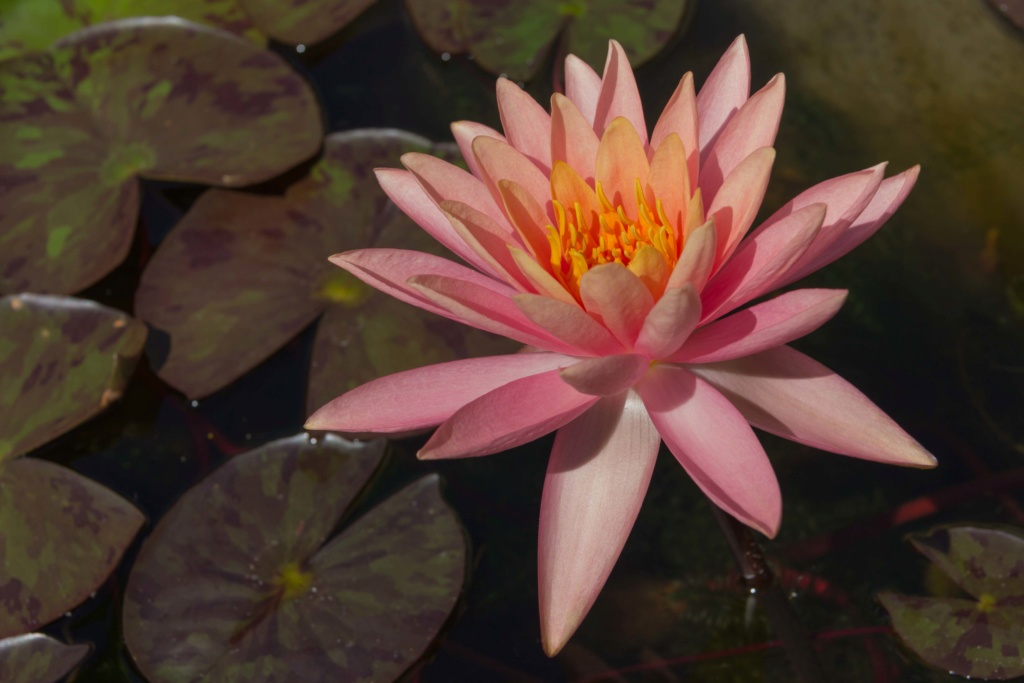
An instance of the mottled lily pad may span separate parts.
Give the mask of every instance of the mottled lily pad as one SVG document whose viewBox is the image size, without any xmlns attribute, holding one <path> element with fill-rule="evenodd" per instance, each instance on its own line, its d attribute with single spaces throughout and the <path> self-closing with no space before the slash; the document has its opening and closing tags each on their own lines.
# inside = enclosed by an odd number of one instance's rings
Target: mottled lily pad
<svg viewBox="0 0 1024 683">
<path fill-rule="evenodd" d="M 0 679 L 6 683 L 55 683 L 60 680 L 84 659 L 91 647 L 86 644 L 66 645 L 43 634 L 27 634 L 0 640 Z"/>
<path fill-rule="evenodd" d="M 319 441 L 301 434 L 237 456 L 183 496 L 159 524 L 143 546 L 127 585 L 124 610 L 125 638 L 136 663 L 151 683 L 183 683 L 197 680 L 254 683 L 285 681 L 393 681 L 420 657 L 450 613 L 464 581 L 465 545 L 458 519 L 440 496 L 436 475 L 418 480 L 348 525 L 336 538 L 322 544 L 382 460 L 384 442 L 350 442 L 330 434 Z"/>
<path fill-rule="evenodd" d="M 43 444 L 100 412 L 121 395 L 145 342 L 146 326 L 120 312 L 88 301 L 65 297 L 24 294 L 0 298 L 0 457 L 0 461 L 15 457 Z"/>
<path fill-rule="evenodd" d="M 271 178 L 313 154 L 321 142 L 322 127 L 316 98 L 307 84 L 279 57 L 237 36 L 174 18 L 126 19 L 85 29 L 64 38 L 48 51 L 0 62 L 0 238 L 0 294 L 24 290 L 71 293 L 96 281 L 120 262 L 128 251 L 138 209 L 138 176 L 232 186 L 244 185 Z"/>
<path fill-rule="evenodd" d="M 891 593 L 880 594 L 879 599 L 891 616 L 894 629 L 906 645 L 928 663 L 947 671 L 974 678 L 1002 680 L 1024 675 L 1024 538 L 1008 531 L 963 526 L 936 529 L 924 535 L 911 537 L 910 542 L 974 599 L 910 597 Z"/>
<path fill-rule="evenodd" d="M 250 17 L 264 32 L 279 41 L 290 44 L 309 44 L 321 41 L 345 26 L 368 7 L 377 0 L 239 0 Z"/>
<path fill-rule="evenodd" d="M 124 551 L 144 522 L 142 514 L 127 502 L 104 487 L 70 470 L 40 459 L 28 458 L 8 462 L 0 466 L 0 567 L 4 567 L 0 579 L 0 637 L 24 633 L 47 623 L 80 603 L 103 582 L 118 563 Z"/>
<path fill-rule="evenodd" d="M 402 153 L 438 151 L 428 140 L 402 131 L 365 129 L 334 134 L 326 139 L 323 159 L 281 198 L 218 190 L 207 191 L 166 238 L 144 271 L 136 298 L 137 315 L 170 336 L 170 354 L 157 372 L 163 379 L 192 398 L 208 395 L 248 372 L 325 311 L 317 332 L 306 404 L 312 409 L 348 389 L 384 374 L 459 357 L 505 353 L 516 348 L 511 343 L 399 303 L 357 281 L 327 261 L 330 254 L 358 248 L 391 247 L 443 253 L 443 249 L 390 203 L 371 171 L 376 166 L 396 166 Z"/>
<path fill-rule="evenodd" d="M 406 0 L 406 5 L 421 36 L 437 52 L 459 53 L 468 51 L 485 70 L 517 80 L 527 80 L 534 76 L 552 45 L 561 34 L 563 52 L 577 55 L 600 71 L 606 57 L 608 40 L 613 38 L 621 42 L 634 67 L 644 63 L 664 48 L 679 26 L 685 13 L 688 0 L 568 0 L 564 2 L 552 2 L 548 0 Z"/>
</svg>

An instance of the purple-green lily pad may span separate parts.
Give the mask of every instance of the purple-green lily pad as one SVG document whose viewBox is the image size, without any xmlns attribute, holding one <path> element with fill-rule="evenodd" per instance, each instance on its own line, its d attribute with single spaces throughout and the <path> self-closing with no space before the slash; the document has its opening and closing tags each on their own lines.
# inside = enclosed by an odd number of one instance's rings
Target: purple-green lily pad
<svg viewBox="0 0 1024 683">
<path fill-rule="evenodd" d="M 266 33 L 277 40 L 289 44 L 311 44 L 321 41 L 341 29 L 377 0 L 238 0 L 255 23 Z"/>
<path fill-rule="evenodd" d="M 482 68 L 496 74 L 504 74 L 515 80 L 528 80 L 536 74 L 551 47 L 560 36 L 563 41 L 563 52 L 577 55 L 600 71 L 606 57 L 608 40 L 614 38 L 622 44 L 633 65 L 637 66 L 649 60 L 665 47 L 680 25 L 686 10 L 687 0 L 571 0 L 564 2 L 538 0 L 406 0 L 406 5 L 421 36 L 430 47 L 438 52 L 471 54 Z"/>
<path fill-rule="evenodd" d="M 232 186 L 251 184 L 271 178 L 313 154 L 321 142 L 322 126 L 317 101 L 309 86 L 281 58 L 235 35 L 171 17 L 120 20 L 84 29 L 62 39 L 48 51 L 0 62 L 0 136 L 5 149 L 0 161 L 0 293 L 29 290 L 69 294 L 93 283 L 115 267 L 127 254 L 138 211 L 138 176 Z"/>
<path fill-rule="evenodd" d="M 43 444 L 100 412 L 121 395 L 144 345 L 146 334 L 145 326 L 121 312 L 88 301 L 66 297 L 23 294 L 0 298 L 0 385 L 0 463 Z"/>
<path fill-rule="evenodd" d="M 402 153 L 438 151 L 428 140 L 402 131 L 368 129 L 328 135 L 322 160 L 281 198 L 220 190 L 206 191 L 164 241 L 144 271 L 136 298 L 136 315 L 170 336 L 170 352 L 157 374 L 190 397 L 203 397 L 230 383 L 265 359 L 321 314 L 311 368 L 307 405 L 313 409 L 349 388 L 396 371 L 466 356 L 505 353 L 515 349 L 509 341 L 462 326 L 383 296 L 326 261 L 331 254 L 358 248 L 391 247 L 444 253 L 443 249 L 389 201 L 371 171 L 377 166 L 397 166 Z"/>
<path fill-rule="evenodd" d="M 142 514 L 126 501 L 102 486 L 66 468 L 34 457 L 5 462 L 0 468 L 0 565 L 3 569 L 0 580 L 0 637 L 26 633 L 52 620 L 79 604 L 102 583 L 119 562 L 124 551 L 144 522 Z"/>
<path fill-rule="evenodd" d="M 345 527 L 333 540 L 323 543 L 381 462 L 385 445 L 381 441 L 350 442 L 330 434 L 319 440 L 301 434 L 237 456 L 185 494 L 160 522 L 142 548 L 127 585 L 124 610 L 125 638 L 137 665 L 151 683 L 182 683 L 199 680 L 268 683 L 280 681 L 391 681 L 422 655 L 449 615 L 464 581 L 465 541 L 457 517 L 440 496 L 437 475 L 419 479 Z"/>
<path fill-rule="evenodd" d="M 92 648 L 87 644 L 67 645 L 45 635 L 35 633 L 22 635 L 0 640 L 0 679 L 6 683 L 55 683 L 60 680 L 83 660 Z"/>
<path fill-rule="evenodd" d="M 895 630 L 906 645 L 925 661 L 944 670 L 974 678 L 1003 680 L 1024 675 L 1024 537 L 1002 530 L 962 526 L 940 528 L 923 535 L 911 537 L 911 543 L 974 599 L 910 597 L 892 593 L 879 594 L 879 599 L 890 615 Z"/>
<path fill-rule="evenodd" d="M 128 2 L 115 2 L 111 0 L 4 0 L 0 17 L 0 60 L 19 55 L 25 52 L 46 50 L 56 39 L 82 28 L 105 22 L 132 17 L 175 16 L 245 36 L 263 46 L 267 38 L 255 28 L 251 19 L 235 0 L 132 0 Z"/>
</svg>

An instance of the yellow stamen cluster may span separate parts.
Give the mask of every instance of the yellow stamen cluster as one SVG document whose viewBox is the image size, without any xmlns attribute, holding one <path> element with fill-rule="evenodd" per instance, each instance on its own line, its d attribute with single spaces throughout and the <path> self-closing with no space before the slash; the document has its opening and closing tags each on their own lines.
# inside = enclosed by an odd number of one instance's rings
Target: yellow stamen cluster
<svg viewBox="0 0 1024 683">
<path fill-rule="evenodd" d="M 556 198 L 552 201 L 558 225 L 547 225 L 547 238 L 550 243 L 552 273 L 578 299 L 580 278 L 592 267 L 615 262 L 628 266 L 641 248 L 648 245 L 653 246 L 661 255 L 669 271 L 674 267 L 681 251 L 676 229 L 666 215 L 661 201 L 656 199 L 653 208 L 648 201 L 638 178 L 634 185 L 638 214 L 635 218 L 628 215 L 622 205 L 615 205 L 608 199 L 599 180 L 596 184 L 596 194 L 602 210 L 599 214 L 590 211 L 590 216 L 578 201 L 567 207 Z"/>
</svg>

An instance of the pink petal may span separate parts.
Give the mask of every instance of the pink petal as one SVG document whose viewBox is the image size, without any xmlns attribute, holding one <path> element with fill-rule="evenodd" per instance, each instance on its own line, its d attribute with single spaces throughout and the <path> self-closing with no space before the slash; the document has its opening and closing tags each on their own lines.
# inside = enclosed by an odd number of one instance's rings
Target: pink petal
<svg viewBox="0 0 1024 683">
<path fill-rule="evenodd" d="M 509 382 L 474 400 L 462 407 L 443 423 L 418 453 L 420 459 L 432 459 L 472 457 L 500 452 L 531 441 L 559 428 L 575 418 L 600 399 L 578 392 L 563 381 L 556 369 Z"/>
<path fill-rule="evenodd" d="M 417 251 L 392 249 L 364 249 L 333 255 L 329 260 L 371 286 L 399 300 L 446 317 L 454 317 L 449 311 L 426 298 L 419 291 L 406 284 L 409 278 L 419 275 L 437 275 L 485 289 L 497 296 L 507 297 L 515 294 L 515 290 L 501 282 L 441 257 Z"/>
<path fill-rule="evenodd" d="M 500 180 L 497 185 L 509 221 L 523 243 L 537 260 L 544 263 L 551 262 L 551 245 L 547 238 L 546 227 L 551 221 L 540 204 L 521 186 L 509 180 Z"/>
<path fill-rule="evenodd" d="M 728 400 L 706 382 L 683 368 L 661 365 L 652 368 L 637 387 L 653 423 L 671 451 L 705 494 L 717 505 L 740 521 L 771 537 L 777 533 L 781 520 L 781 494 L 769 460 L 746 420 Z"/>
<path fill-rule="evenodd" d="M 647 176 L 647 200 L 651 208 L 655 208 L 654 200 L 661 201 L 664 212 L 678 238 L 684 234 L 688 203 L 690 199 L 688 171 L 684 147 L 679 136 L 672 134 L 664 140 L 655 152 L 651 160 L 649 172 Z"/>
<path fill-rule="evenodd" d="M 451 124 L 451 131 L 463 157 L 472 174 L 479 177 L 478 167 L 475 156 L 472 150 L 472 140 L 481 135 L 504 141 L 505 137 L 494 129 L 482 124 L 470 121 L 456 121 Z"/>
<path fill-rule="evenodd" d="M 718 364 L 697 366 L 691 369 L 726 394 L 751 424 L 774 434 L 821 449 L 873 461 L 918 467 L 933 467 L 937 460 L 854 386 L 821 364 L 789 347 L 783 346 L 754 355 Z"/>
<path fill-rule="evenodd" d="M 549 173 L 551 166 L 551 118 L 533 98 L 508 78 L 499 78 L 497 82 L 497 99 L 501 123 L 509 144 L 530 159 L 542 170 Z"/>
<path fill-rule="evenodd" d="M 473 151 L 477 158 L 480 171 L 489 191 L 499 206 L 503 205 L 499 182 L 506 179 L 521 186 L 539 206 L 545 206 L 550 199 L 550 188 L 548 177 L 538 169 L 536 165 L 525 156 L 507 143 L 487 137 L 477 137 L 473 143 Z M 500 222 L 508 224 L 508 219 L 503 216 Z M 452 198 L 473 205 L 457 197 Z"/>
<path fill-rule="evenodd" d="M 660 438 L 639 399 L 631 393 L 601 400 L 585 413 L 559 430 L 550 459 L 541 502 L 538 569 L 542 640 L 546 654 L 553 656 L 562 648 L 588 612 L 622 550 L 646 494 L 660 445 Z"/>
<path fill-rule="evenodd" d="M 576 307 L 580 306 L 574 297 L 565 289 L 564 285 L 555 279 L 534 257 L 522 250 L 510 246 L 508 249 L 514 262 L 522 275 L 530 285 L 530 291 L 537 294 L 542 294 Z"/>
<path fill-rule="evenodd" d="M 466 359 L 437 364 L 397 373 L 371 381 L 336 398 L 313 413 L 306 422 L 305 429 L 335 431 L 352 434 L 389 433 L 407 432 L 441 424 L 464 405 L 497 388 L 514 380 L 568 366 L 577 361 L 571 357 L 541 352 Z"/>
<path fill-rule="evenodd" d="M 674 133 L 681 139 L 686 154 L 690 186 L 684 189 L 691 194 L 696 189 L 699 170 L 700 152 L 698 140 L 698 117 L 692 72 L 686 72 L 662 113 L 653 131 L 650 143 L 651 150 L 657 150 L 668 136 Z"/>
<path fill-rule="evenodd" d="M 680 287 L 666 290 L 662 298 L 657 301 L 647 316 L 637 340 L 635 350 L 649 359 L 658 360 L 666 358 L 678 349 L 689 336 L 699 322 L 701 309 L 699 296 L 692 284 L 686 283 Z"/>
<path fill-rule="evenodd" d="M 440 207 L 461 239 L 482 259 L 487 262 L 493 272 L 497 273 L 506 283 L 520 291 L 533 291 L 528 281 L 523 275 L 509 252 L 509 246 L 520 246 L 514 238 L 501 226 L 484 214 L 461 202 L 447 200 L 441 203 Z"/>
<path fill-rule="evenodd" d="M 408 278 L 408 287 L 435 306 L 440 314 L 468 325 L 546 350 L 565 353 L 574 353 L 575 349 L 553 337 L 524 316 L 507 295 L 496 293 L 488 288 L 465 281 L 440 275 L 420 275 Z"/>
<path fill-rule="evenodd" d="M 667 289 L 677 288 L 686 283 L 691 283 L 699 293 L 703 289 L 711 273 L 714 263 L 717 246 L 717 235 L 713 218 L 691 232 L 684 243 L 683 250 L 668 280 Z"/>
<path fill-rule="evenodd" d="M 580 296 L 588 312 L 599 320 L 625 348 L 632 348 L 643 325 L 645 319 L 654 304 L 653 296 L 640 279 L 620 263 L 608 263 L 589 269 L 580 279 Z"/>
<path fill-rule="evenodd" d="M 749 55 L 744 36 L 740 35 L 728 48 L 703 85 L 696 98 L 698 115 L 698 128 L 700 139 L 701 161 L 702 165 L 713 144 L 729 120 L 748 99 L 750 84 L 750 68 Z"/>
<path fill-rule="evenodd" d="M 573 350 L 572 354 L 580 356 L 596 356 L 613 355 L 624 351 L 623 347 L 606 328 L 597 322 L 577 304 L 571 304 L 541 295 L 519 294 L 514 297 L 515 304 L 532 323 Z"/>
<path fill-rule="evenodd" d="M 471 265 L 489 274 L 497 276 L 497 273 L 466 244 L 454 229 L 448 219 L 411 173 L 405 170 L 381 168 L 375 170 L 378 181 L 384 191 L 397 207 L 418 224 L 437 241 Z"/>
<path fill-rule="evenodd" d="M 594 132 L 592 125 L 568 98 L 555 92 L 551 99 L 551 162 L 563 161 L 573 168 L 585 179 L 593 182 L 595 175 L 595 167 L 599 143 L 599 139 Z"/>
<path fill-rule="evenodd" d="M 610 40 L 608 54 L 602 79 L 602 86 L 597 105 L 594 121 L 595 132 L 600 136 L 616 117 L 623 117 L 628 120 L 639 135 L 645 148 L 648 142 L 648 135 L 644 117 L 642 103 L 631 66 L 620 44 L 614 40 Z"/>
<path fill-rule="evenodd" d="M 565 64 L 565 73 L 566 95 L 576 106 L 587 120 L 593 124 L 598 102 L 601 92 L 601 78 L 585 61 L 571 54 L 566 57 Z"/>
<path fill-rule="evenodd" d="M 815 241 L 805 259 L 787 275 L 787 281 L 794 281 L 832 262 L 850 251 L 871 236 L 885 223 L 904 201 L 915 184 L 920 170 L 918 165 L 906 171 L 883 181 L 867 206 L 859 215 L 850 227 L 844 230 L 833 232 L 834 239 L 829 243 Z"/>
<path fill-rule="evenodd" d="M 714 270 L 721 268 L 750 228 L 762 202 L 775 158 L 775 150 L 765 146 L 752 153 L 738 165 L 726 179 L 709 208 L 708 215 L 714 219 L 717 236 L 716 260 Z"/>
<path fill-rule="evenodd" d="M 781 208 L 753 232 L 750 240 L 765 232 L 776 229 L 775 225 L 794 212 L 812 204 L 823 203 L 827 208 L 825 219 L 812 244 L 777 282 L 777 286 L 783 286 L 809 272 L 803 267 L 823 250 L 817 244 L 830 245 L 838 235 L 846 231 L 866 208 L 880 187 L 884 175 L 885 163 L 874 167 L 825 181 L 803 192 Z"/>
<path fill-rule="evenodd" d="M 777 222 L 771 231 L 759 231 L 742 242 L 736 252 L 708 284 L 702 293 L 703 321 L 711 320 L 777 287 L 780 279 L 788 273 L 791 266 L 803 255 L 817 234 L 825 217 L 825 204 L 812 204 L 796 211 Z"/>
<path fill-rule="evenodd" d="M 773 146 L 779 127 L 785 96 L 785 81 L 783 75 L 779 73 L 766 86 L 749 98 L 730 120 L 710 150 L 701 166 L 699 183 L 705 202 L 713 203 L 714 198 L 723 182 L 742 161 L 759 148 Z"/>
<path fill-rule="evenodd" d="M 431 155 L 416 153 L 407 153 L 401 157 L 402 163 L 414 176 L 433 201 L 438 204 L 446 200 L 454 200 L 461 201 L 486 214 L 499 223 L 506 222 L 500 206 L 481 180 L 460 168 Z M 493 140 L 483 135 L 476 140 Z"/>
<path fill-rule="evenodd" d="M 805 289 L 789 292 L 736 313 L 698 329 L 669 360 L 682 363 L 709 363 L 734 359 L 786 344 L 813 331 L 836 314 L 846 300 L 847 290 Z"/>
<path fill-rule="evenodd" d="M 644 357 L 633 354 L 586 359 L 562 369 L 561 376 L 564 381 L 581 393 L 599 396 L 608 396 L 621 393 L 635 384 L 648 369 L 649 361 Z"/>
<path fill-rule="evenodd" d="M 644 147 L 640 137 L 627 119 L 619 117 L 612 121 L 605 130 L 600 142 L 596 159 L 595 174 L 596 181 L 601 183 L 604 194 L 614 207 L 622 206 L 627 216 L 637 216 L 639 210 L 635 188 L 638 180 L 641 188 L 646 186 L 650 167 Z"/>
</svg>

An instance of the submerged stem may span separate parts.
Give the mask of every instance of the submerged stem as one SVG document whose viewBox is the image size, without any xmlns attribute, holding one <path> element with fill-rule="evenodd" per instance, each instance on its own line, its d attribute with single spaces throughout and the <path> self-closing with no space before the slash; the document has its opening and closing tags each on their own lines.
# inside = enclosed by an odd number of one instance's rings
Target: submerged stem
<svg viewBox="0 0 1024 683">
<path fill-rule="evenodd" d="M 752 591 L 756 591 L 758 598 L 775 633 L 781 641 L 789 657 L 798 681 L 802 683 L 824 683 L 828 680 L 813 649 L 809 635 L 797 618 L 785 594 L 776 581 L 773 573 L 766 560 L 762 549 L 750 529 L 709 501 L 714 515 L 733 554 L 745 583 Z"/>
</svg>

